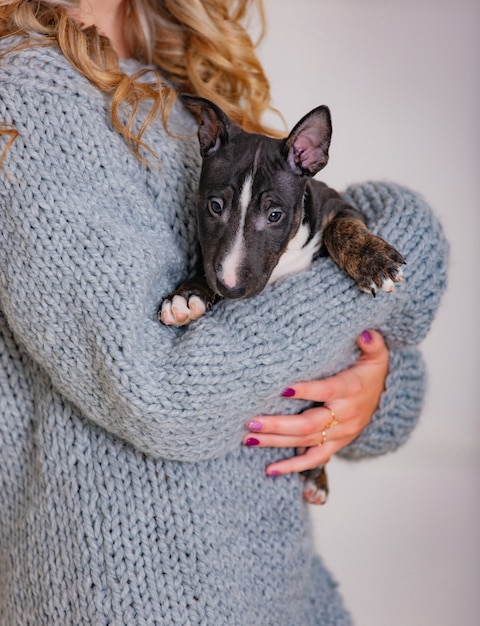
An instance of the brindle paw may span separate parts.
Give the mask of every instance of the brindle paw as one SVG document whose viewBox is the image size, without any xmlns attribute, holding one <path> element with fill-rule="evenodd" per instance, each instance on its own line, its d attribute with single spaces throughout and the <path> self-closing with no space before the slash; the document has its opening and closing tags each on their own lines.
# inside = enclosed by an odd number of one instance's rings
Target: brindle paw
<svg viewBox="0 0 480 626">
<path fill-rule="evenodd" d="M 179 294 L 175 294 L 165 299 L 162 304 L 158 314 L 159 319 L 164 325 L 180 326 L 187 325 L 200 317 L 205 313 L 207 306 L 205 302 L 197 295 L 184 296 Z"/>
<path fill-rule="evenodd" d="M 354 277 L 361 290 L 371 294 L 375 297 L 378 291 L 391 292 L 395 292 L 395 283 L 404 282 L 402 266 L 405 262 L 402 255 L 392 246 L 381 238 L 371 234 L 370 233 L 368 239 L 362 247 L 357 273 Z"/>
</svg>

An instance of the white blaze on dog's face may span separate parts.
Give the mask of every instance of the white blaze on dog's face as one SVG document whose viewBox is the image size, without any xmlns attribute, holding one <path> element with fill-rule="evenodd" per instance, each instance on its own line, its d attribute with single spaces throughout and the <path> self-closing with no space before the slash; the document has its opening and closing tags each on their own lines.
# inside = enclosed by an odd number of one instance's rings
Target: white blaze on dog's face
<svg viewBox="0 0 480 626">
<path fill-rule="evenodd" d="M 309 239 L 307 226 L 303 229 L 300 237 L 296 237 L 303 215 L 304 179 L 291 170 L 281 150 L 282 142 L 273 138 L 253 139 L 245 132 L 234 137 L 219 150 L 204 160 L 200 188 L 197 216 L 205 277 L 212 290 L 224 297 L 231 298 L 251 297 L 259 293 L 270 280 L 272 272 L 291 241 L 295 252 L 288 255 L 289 261 L 293 261 L 292 270 L 288 270 L 289 263 L 282 263 L 275 273 L 275 279 L 296 269 L 308 267 L 313 255 L 311 249 L 305 245 Z M 305 254 L 299 253 L 303 243 Z"/>
<path fill-rule="evenodd" d="M 239 206 L 240 214 L 236 232 L 232 247 L 228 252 L 221 263 L 219 275 L 221 282 L 229 288 L 234 290 L 238 287 L 239 279 L 239 269 L 243 261 L 245 252 L 245 223 L 248 208 L 251 202 L 252 196 L 253 174 L 249 173 L 244 180 L 240 195 Z"/>
<path fill-rule="evenodd" d="M 302 224 L 305 179 L 312 176 L 326 164 L 331 130 L 328 108 L 319 107 L 303 118 L 285 140 L 247 132 L 237 125 L 212 102 L 193 96 L 185 96 L 181 99 L 187 106 L 200 107 L 201 117 L 198 133 L 201 154 L 203 158 L 197 210 L 198 233 L 202 254 L 205 277 L 210 288 L 219 295 L 229 298 L 251 297 L 259 293 L 268 282 L 288 273 L 308 267 L 318 245 L 318 239 L 312 242 L 307 224 Z M 288 251 L 287 258 L 281 256 Z"/>
<path fill-rule="evenodd" d="M 238 141 L 234 139 L 223 150 L 206 160 L 204 165 L 200 197 L 197 215 L 205 276 L 212 290 L 227 298 L 244 298 L 256 295 L 265 287 L 275 266 L 299 227 L 302 214 L 302 183 L 299 177 L 293 173 L 282 158 L 276 139 L 265 151 L 263 141 L 261 146 L 243 145 L 243 136 Z M 239 164 L 238 171 L 230 166 L 225 167 L 223 159 L 227 151 L 230 159 L 236 159 Z M 279 164 L 284 169 L 281 176 L 278 171 Z"/>
</svg>

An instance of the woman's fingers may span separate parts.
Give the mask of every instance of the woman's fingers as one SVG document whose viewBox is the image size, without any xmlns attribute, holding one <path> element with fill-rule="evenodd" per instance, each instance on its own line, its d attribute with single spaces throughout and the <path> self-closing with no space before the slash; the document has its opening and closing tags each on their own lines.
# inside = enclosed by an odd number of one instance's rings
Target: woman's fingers
<svg viewBox="0 0 480 626">
<path fill-rule="evenodd" d="M 250 431 L 244 438 L 243 444 L 250 447 L 285 447 L 297 449 L 297 456 L 270 465 L 266 469 L 267 475 L 274 475 L 292 472 L 299 472 L 316 467 L 327 462 L 333 454 L 351 439 L 349 426 L 342 426 L 327 407 L 314 407 L 299 415 L 276 416 L 271 418 L 261 417 L 264 422 L 261 431 Z M 259 422 L 252 425 L 258 429 Z M 270 427 L 271 432 L 265 432 Z"/>
<path fill-rule="evenodd" d="M 247 424 L 248 432 L 243 441 L 244 445 L 256 447 L 279 447 L 305 448 L 305 452 L 295 457 L 275 463 L 267 468 L 267 472 L 283 473 L 301 471 L 326 463 L 333 454 L 356 438 L 368 423 L 376 409 L 383 390 L 388 369 L 389 353 L 381 335 L 374 331 L 366 331 L 359 336 L 357 341 L 361 354 L 357 361 L 348 369 L 334 376 L 321 380 L 297 383 L 284 391 L 283 396 L 325 404 L 308 409 L 297 415 L 260 416 L 253 419 Z"/>
<path fill-rule="evenodd" d="M 284 460 L 273 463 L 266 467 L 266 472 L 267 476 L 274 476 L 296 472 L 302 472 L 326 464 L 334 452 L 335 448 L 332 444 L 325 444 L 324 446 L 311 447 L 302 453 Z"/>
<path fill-rule="evenodd" d="M 361 351 L 361 355 L 355 364 L 351 367 L 333 376 L 320 380 L 296 383 L 284 391 L 283 395 L 287 397 L 326 403 L 339 399 L 351 398 L 362 393 L 367 369 L 363 366 L 369 366 L 382 368 L 378 376 L 383 383 L 387 371 L 389 354 L 381 334 L 372 330 L 363 332 L 358 338 L 357 343 Z"/>
<path fill-rule="evenodd" d="M 342 439 L 334 440 L 330 441 L 327 434 L 327 440 L 323 445 L 310 447 L 295 456 L 273 463 L 267 466 L 265 471 L 268 476 L 275 476 L 295 472 L 301 472 L 315 468 L 321 465 L 326 465 L 332 456 L 348 442 Z"/>
<path fill-rule="evenodd" d="M 297 415 L 287 415 L 261 416 L 254 419 L 247 423 L 248 432 L 254 435 L 261 435 L 264 441 L 267 439 L 263 436 L 272 435 L 295 437 L 299 439 L 304 439 L 316 436 L 328 423 L 332 421 L 332 412 L 327 406 L 310 408 Z M 307 443 L 303 444 L 297 442 L 298 445 L 307 445 Z"/>
</svg>

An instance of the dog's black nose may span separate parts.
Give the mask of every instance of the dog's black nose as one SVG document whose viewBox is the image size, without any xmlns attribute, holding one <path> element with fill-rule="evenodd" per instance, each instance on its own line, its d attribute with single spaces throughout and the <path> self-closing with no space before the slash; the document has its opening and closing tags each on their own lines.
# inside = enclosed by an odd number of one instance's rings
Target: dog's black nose
<svg viewBox="0 0 480 626">
<path fill-rule="evenodd" d="M 239 286 L 231 288 L 226 285 L 221 281 L 217 278 L 217 289 L 222 296 L 228 299 L 238 299 L 244 297 L 246 293 L 246 288 L 243 286 Z"/>
</svg>

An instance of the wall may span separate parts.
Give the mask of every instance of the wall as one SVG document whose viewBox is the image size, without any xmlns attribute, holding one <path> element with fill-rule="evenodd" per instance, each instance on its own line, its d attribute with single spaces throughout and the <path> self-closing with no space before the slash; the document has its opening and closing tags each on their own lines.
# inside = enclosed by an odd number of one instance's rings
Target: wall
<svg viewBox="0 0 480 626">
<path fill-rule="evenodd" d="M 332 110 L 334 129 L 330 163 L 320 176 L 339 191 L 351 183 L 369 179 L 398 181 L 420 192 L 435 209 L 443 223 L 452 248 L 449 288 L 431 333 L 423 347 L 429 370 L 429 391 L 421 424 L 403 450 L 381 459 L 351 465 L 333 460 L 330 471 L 333 493 L 327 507 L 311 510 L 319 548 L 339 581 L 358 626 L 474 626 L 480 607 L 480 551 L 477 537 L 480 518 L 480 495 L 477 483 L 480 466 L 479 426 L 480 312 L 476 260 L 480 230 L 480 74 L 477 67 L 480 60 L 480 1 L 468 0 L 265 0 L 269 30 L 259 52 L 271 82 L 274 102 L 291 126 L 317 104 L 328 104 Z"/>
</svg>

